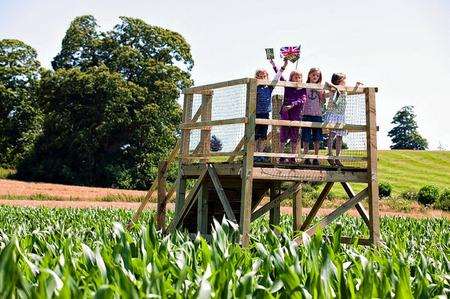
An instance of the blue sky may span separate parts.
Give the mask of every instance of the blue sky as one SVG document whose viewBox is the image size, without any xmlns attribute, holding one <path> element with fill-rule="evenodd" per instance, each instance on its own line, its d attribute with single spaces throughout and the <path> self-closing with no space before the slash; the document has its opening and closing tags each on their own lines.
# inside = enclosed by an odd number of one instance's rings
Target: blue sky
<svg viewBox="0 0 450 299">
<path fill-rule="evenodd" d="M 195 64 L 192 74 L 197 85 L 243 77 L 252 76 L 257 67 L 268 67 L 263 48 L 302 43 L 303 55 L 299 68 L 306 73 L 310 67 L 320 67 L 327 81 L 333 72 L 346 72 L 349 85 L 359 80 L 368 85 L 380 87 L 377 97 L 377 117 L 380 128 L 378 139 L 380 148 L 388 148 L 390 143 L 387 133 L 392 126 L 390 123 L 395 112 L 404 105 L 415 105 L 420 133 L 428 139 L 431 149 L 436 149 L 440 143 L 450 150 L 450 127 L 449 123 L 450 107 L 450 0 L 419 1 L 415 0 L 347 1 L 254 1 L 171 1 L 97 1 L 93 0 L 73 1 L 62 0 L 12 1 L 0 0 L 0 38 L 17 38 L 33 46 L 38 51 L 40 62 L 48 68 L 51 60 L 58 52 L 65 32 L 74 17 L 85 14 L 93 14 L 103 30 L 110 30 L 118 21 L 119 16 L 138 17 L 153 25 L 162 26 L 181 33 L 191 45 Z"/>
</svg>

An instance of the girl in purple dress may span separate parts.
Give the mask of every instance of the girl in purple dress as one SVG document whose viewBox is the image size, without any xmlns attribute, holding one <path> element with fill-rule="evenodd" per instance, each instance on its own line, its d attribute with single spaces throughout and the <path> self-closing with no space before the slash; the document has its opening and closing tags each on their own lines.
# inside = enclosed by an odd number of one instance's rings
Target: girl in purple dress
<svg viewBox="0 0 450 299">
<path fill-rule="evenodd" d="M 284 99 L 281 107 L 280 116 L 281 120 L 300 121 L 302 112 L 303 106 L 306 100 L 306 90 L 303 88 L 289 87 L 285 87 L 284 95 Z M 299 136 L 299 127 L 287 127 L 283 126 L 280 130 L 280 152 L 283 153 L 287 142 L 290 140 L 291 144 L 291 153 L 295 154 L 297 149 Z M 298 71 L 292 71 L 289 77 L 289 81 L 294 82 L 302 82 L 302 74 Z M 289 161 L 291 163 L 295 163 L 295 158 L 290 158 Z M 285 163 L 287 159 L 281 158 L 280 161 L 281 163 Z M 280 80 L 285 80 L 282 76 Z"/>
</svg>

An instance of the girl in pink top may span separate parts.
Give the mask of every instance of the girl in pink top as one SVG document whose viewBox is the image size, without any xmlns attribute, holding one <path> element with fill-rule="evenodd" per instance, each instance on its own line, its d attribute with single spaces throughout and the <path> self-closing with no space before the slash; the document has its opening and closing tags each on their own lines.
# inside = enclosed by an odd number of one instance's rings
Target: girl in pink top
<svg viewBox="0 0 450 299">
<path fill-rule="evenodd" d="M 323 91 L 316 90 L 310 89 L 306 89 L 307 98 L 303 108 L 303 114 L 302 121 L 323 122 L 322 115 L 322 108 L 325 102 L 325 96 Z M 320 144 L 323 138 L 322 135 L 322 128 L 314 128 L 302 127 L 301 133 L 302 135 L 301 137 L 303 145 L 303 153 L 308 155 L 309 145 L 313 141 L 314 149 L 314 154 L 318 156 Z M 322 81 L 322 76 L 321 71 L 317 68 L 311 68 L 308 75 L 307 83 L 311 83 L 320 84 Z M 312 163 L 313 165 L 319 165 L 319 161 L 315 158 Z M 304 163 L 307 165 L 311 164 L 311 163 L 310 159 L 305 159 Z"/>
</svg>

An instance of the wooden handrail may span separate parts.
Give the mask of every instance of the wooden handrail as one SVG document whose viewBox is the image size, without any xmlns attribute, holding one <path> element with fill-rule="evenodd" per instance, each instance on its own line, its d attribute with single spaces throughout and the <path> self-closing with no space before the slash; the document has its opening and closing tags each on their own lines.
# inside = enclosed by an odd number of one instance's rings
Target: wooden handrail
<svg viewBox="0 0 450 299">
<path fill-rule="evenodd" d="M 247 123 L 247 118 L 245 117 L 241 117 L 239 118 L 235 118 L 219 120 L 194 122 L 186 123 L 185 123 L 181 125 L 181 129 L 208 129 L 213 126 L 217 126 L 235 124 L 243 124 Z"/>
<path fill-rule="evenodd" d="M 327 129 L 340 129 L 355 132 L 366 132 L 366 126 L 364 125 L 347 124 L 341 123 L 327 123 L 321 122 L 299 121 L 284 120 L 268 119 L 258 119 L 258 117 L 255 121 L 256 124 L 267 125 L 277 126 L 296 127 L 322 128 Z"/>
<path fill-rule="evenodd" d="M 191 93 L 195 94 L 196 93 L 200 93 L 206 90 L 216 89 L 220 88 L 229 87 L 237 85 L 246 84 L 248 83 L 250 79 L 248 78 L 242 78 L 240 79 L 230 80 L 217 83 L 210 84 L 192 87 L 184 89 L 183 92 L 184 94 Z"/>
</svg>

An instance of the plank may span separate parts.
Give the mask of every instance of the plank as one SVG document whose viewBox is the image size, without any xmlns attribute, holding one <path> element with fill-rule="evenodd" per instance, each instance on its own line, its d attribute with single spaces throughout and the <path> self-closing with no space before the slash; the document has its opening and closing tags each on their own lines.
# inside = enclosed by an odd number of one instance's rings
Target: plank
<svg viewBox="0 0 450 299">
<path fill-rule="evenodd" d="M 366 125 L 347 124 L 343 123 L 326 123 L 322 122 L 300 121 L 283 120 L 271 119 L 261 119 L 257 118 L 255 122 L 256 124 L 276 126 L 297 127 L 308 127 L 312 128 L 333 129 L 344 129 L 350 132 L 366 132 Z"/>
<path fill-rule="evenodd" d="M 237 152 L 231 151 L 233 152 L 210 152 L 209 155 L 211 157 L 226 157 L 243 155 L 244 152 L 242 151 Z M 205 157 L 205 156 L 200 153 L 194 153 L 187 156 L 183 157 L 184 160 L 194 160 Z"/>
<path fill-rule="evenodd" d="M 208 161 L 210 152 L 211 130 L 211 128 L 205 128 L 201 130 L 200 138 L 201 150 L 203 157 L 202 161 Z M 211 121 L 212 107 L 212 95 L 202 95 L 202 106 L 204 106 L 203 112 L 201 118 L 202 116 L 202 122 L 204 122 Z"/>
<path fill-rule="evenodd" d="M 241 152 L 241 148 L 243 147 L 245 139 L 243 136 L 241 139 L 234 149 L 227 161 L 228 162 L 233 162 L 235 158 L 243 152 Z"/>
<path fill-rule="evenodd" d="M 339 207 L 336 209 L 331 213 L 325 217 L 319 222 L 312 227 L 305 231 L 309 236 L 313 235 L 319 228 L 323 228 L 329 224 L 337 218 L 343 214 L 351 208 L 358 202 L 362 200 L 368 196 L 368 188 L 365 188 L 365 189 L 344 203 Z"/>
<path fill-rule="evenodd" d="M 244 124 L 248 121 L 246 117 L 238 117 L 240 118 L 235 118 L 219 120 L 203 121 L 198 122 L 182 123 L 181 128 L 185 130 L 198 129 L 209 129 L 213 126 L 218 126 L 236 124 Z"/>
<path fill-rule="evenodd" d="M 253 179 L 264 180 L 294 181 L 321 182 L 367 182 L 367 173 L 356 171 L 335 170 L 313 169 L 293 169 L 276 167 L 272 168 L 254 167 L 253 170 Z"/>
<path fill-rule="evenodd" d="M 199 190 L 204 178 L 206 173 L 207 173 L 207 168 L 205 168 L 197 180 L 195 184 L 186 198 L 182 207 L 178 213 L 177 211 L 174 217 L 174 218 L 167 229 L 167 231 L 171 232 L 178 227 L 181 222 L 189 211 L 195 201 L 196 196 Z"/>
<path fill-rule="evenodd" d="M 167 201 L 166 186 L 166 180 L 167 174 L 166 176 L 168 161 L 161 161 L 158 167 L 157 182 L 158 186 L 157 207 L 156 220 L 157 230 L 163 230 L 165 226 L 166 212 Z"/>
<path fill-rule="evenodd" d="M 201 185 L 200 189 L 197 196 L 198 197 L 197 206 L 197 231 L 204 235 L 207 233 L 208 225 L 208 198 L 209 194 L 208 190 L 207 185 L 204 181 Z"/>
<path fill-rule="evenodd" d="M 270 202 L 278 202 L 273 204 L 271 210 L 270 208 L 269 217 L 269 224 L 271 228 L 272 229 L 276 229 L 276 226 L 279 226 L 281 213 L 280 212 L 280 205 L 281 201 L 277 200 L 278 197 L 280 192 L 281 186 L 281 184 L 277 182 L 272 182 L 272 186 L 270 189 Z"/>
<path fill-rule="evenodd" d="M 246 115 L 249 119 L 245 125 L 245 135 L 244 148 L 245 154 L 243 158 L 242 184 L 241 195 L 240 223 L 241 239 L 241 244 L 245 247 L 249 245 L 249 235 L 251 216 L 253 180 L 253 156 L 255 144 L 255 124 L 256 102 L 256 79 L 250 79 L 247 85 L 246 102 Z"/>
<path fill-rule="evenodd" d="M 200 93 L 204 91 L 205 90 L 209 90 L 228 87 L 234 86 L 237 85 L 246 84 L 252 79 L 246 78 L 240 78 L 242 79 L 238 79 L 226 81 L 210 84 L 186 88 L 183 91 L 184 94 L 189 93 Z"/>
<path fill-rule="evenodd" d="M 257 85 L 262 85 L 275 86 L 286 87 L 305 88 L 315 90 L 327 90 L 331 89 L 326 86 L 331 84 L 324 85 L 326 84 L 321 84 L 305 83 L 285 81 L 280 81 L 274 82 L 266 80 L 257 80 Z M 370 88 L 377 92 L 379 88 L 375 87 L 361 87 L 355 88 L 355 86 L 333 86 L 337 89 L 341 91 L 347 91 L 348 94 L 363 94 L 366 88 Z"/>
<path fill-rule="evenodd" d="M 368 169 L 368 186 L 369 208 L 369 226 L 371 241 L 375 246 L 379 245 L 381 240 L 380 235 L 379 210 L 378 178 L 377 177 L 377 141 L 376 118 L 375 89 L 371 88 L 365 88 L 366 118 L 367 133 L 366 134 L 367 143 Z"/>
<path fill-rule="evenodd" d="M 370 226 L 369 217 L 365 209 L 362 205 L 361 203 L 357 203 L 355 206 L 356 209 L 368 227 Z M 354 197 L 356 195 L 351 187 L 349 183 L 345 182 L 341 182 L 342 185 L 345 191 L 349 197 L 350 198 Z"/>
<path fill-rule="evenodd" d="M 273 110 L 272 117 L 273 119 L 278 120 L 280 119 L 280 115 L 279 112 L 281 109 L 283 98 L 281 95 L 274 95 L 272 98 L 272 112 Z M 279 152 L 280 150 L 280 131 L 279 127 L 272 126 L 271 129 L 272 134 L 271 143 L 272 146 L 271 149 L 272 152 Z M 277 160 L 275 156 L 271 158 L 272 163 L 276 163 Z"/>
<path fill-rule="evenodd" d="M 333 182 L 328 182 L 330 183 L 327 183 L 314 204 L 302 225 L 300 229 L 302 231 L 303 231 L 309 226 L 313 219 L 316 215 L 323 203 L 323 202 L 334 184 Z"/>
<path fill-rule="evenodd" d="M 306 155 L 301 154 L 283 153 L 255 152 L 253 156 L 272 157 L 282 158 L 280 157 L 288 158 L 311 159 L 326 160 L 331 159 L 343 161 L 367 161 L 366 157 L 348 156 L 344 156 L 322 155 L 314 155 L 310 154 Z"/>
<path fill-rule="evenodd" d="M 242 164 L 240 163 L 232 163 L 230 164 L 215 164 L 215 168 L 219 176 L 240 176 L 240 175 L 242 171 Z M 183 177 L 190 178 L 199 176 L 205 167 L 204 168 L 204 164 L 190 164 L 186 165 L 182 165 L 182 171 Z"/>
<path fill-rule="evenodd" d="M 261 207 L 259 209 L 252 213 L 251 217 L 251 221 L 255 220 L 276 206 L 280 204 L 283 200 L 287 198 L 294 193 L 298 191 L 301 187 L 301 183 L 293 183 L 290 187 L 280 194 L 270 200 L 268 203 Z"/>
<path fill-rule="evenodd" d="M 292 204 L 293 212 L 293 234 L 295 234 L 300 230 L 302 223 L 302 187 L 301 183 L 299 183 L 299 187 L 295 193 L 295 196 L 293 200 L 293 206 Z"/>
</svg>

